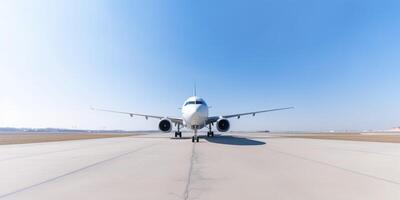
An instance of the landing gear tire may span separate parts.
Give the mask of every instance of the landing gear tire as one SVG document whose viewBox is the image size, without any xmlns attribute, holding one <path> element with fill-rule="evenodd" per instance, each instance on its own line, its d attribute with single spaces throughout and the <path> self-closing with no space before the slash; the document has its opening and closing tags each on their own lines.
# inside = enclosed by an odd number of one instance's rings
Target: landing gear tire
<svg viewBox="0 0 400 200">
<path fill-rule="evenodd" d="M 211 132 L 207 132 L 207 137 L 214 137 L 214 132 L 212 130 Z"/>
<path fill-rule="evenodd" d="M 179 136 L 180 139 L 182 136 L 182 132 L 180 130 L 180 125 L 178 122 L 177 127 L 177 131 L 175 133 L 175 138 L 177 138 Z"/>
<path fill-rule="evenodd" d="M 175 132 L 175 138 L 179 137 L 180 139 L 182 136 L 182 132 Z"/>
<path fill-rule="evenodd" d="M 207 137 L 214 137 L 214 132 L 212 130 L 212 124 L 211 123 L 207 126 L 209 126 L 209 131 L 207 133 Z"/>
<path fill-rule="evenodd" d="M 199 137 L 197 137 L 193 136 L 192 139 L 193 144 L 195 142 L 199 142 Z"/>
</svg>

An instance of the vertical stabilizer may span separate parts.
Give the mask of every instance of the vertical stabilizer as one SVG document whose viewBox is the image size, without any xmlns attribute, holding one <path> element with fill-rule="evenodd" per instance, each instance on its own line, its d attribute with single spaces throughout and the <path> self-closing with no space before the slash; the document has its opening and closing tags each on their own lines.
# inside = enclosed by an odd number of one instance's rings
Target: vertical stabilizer
<svg viewBox="0 0 400 200">
<path fill-rule="evenodd" d="M 197 96 L 197 92 L 196 83 L 194 83 L 193 94 L 193 96 Z"/>
</svg>

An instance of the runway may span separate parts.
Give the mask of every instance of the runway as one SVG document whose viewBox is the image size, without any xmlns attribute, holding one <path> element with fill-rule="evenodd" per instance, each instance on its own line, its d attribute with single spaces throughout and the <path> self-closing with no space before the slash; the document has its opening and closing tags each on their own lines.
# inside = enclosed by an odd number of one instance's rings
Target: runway
<svg viewBox="0 0 400 200">
<path fill-rule="evenodd" d="M 308 199 L 358 199 L 362 200 L 391 199 L 396 200 L 400 199 L 400 144 L 392 143 L 289 138 L 270 136 L 260 133 L 242 133 L 238 134 L 226 134 L 210 139 L 202 138 L 199 143 L 192 143 L 189 137 L 184 139 L 170 139 L 171 134 L 154 134 L 113 138 L 11 145 L 0 145 L 0 199 L 56 199 L 60 200 L 69 199 L 191 199 Z"/>
</svg>

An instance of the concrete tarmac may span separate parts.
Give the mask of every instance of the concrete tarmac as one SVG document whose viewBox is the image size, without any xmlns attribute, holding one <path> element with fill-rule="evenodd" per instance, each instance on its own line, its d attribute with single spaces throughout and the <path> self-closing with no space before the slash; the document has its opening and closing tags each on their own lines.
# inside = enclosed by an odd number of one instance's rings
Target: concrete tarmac
<svg viewBox="0 0 400 200">
<path fill-rule="evenodd" d="M 364 200 L 389 199 L 400 200 L 400 144 L 391 143 L 309 139 L 275 137 L 260 133 L 240 134 L 225 134 L 211 138 L 202 138 L 199 143 L 192 143 L 189 137 L 182 139 L 170 139 L 171 134 L 155 134 L 115 138 L 9 145 L 0 145 L 0 199 L 55 199 L 59 200 L 70 199 L 184 199 L 289 199 L 317 199 L 357 199 Z"/>
</svg>

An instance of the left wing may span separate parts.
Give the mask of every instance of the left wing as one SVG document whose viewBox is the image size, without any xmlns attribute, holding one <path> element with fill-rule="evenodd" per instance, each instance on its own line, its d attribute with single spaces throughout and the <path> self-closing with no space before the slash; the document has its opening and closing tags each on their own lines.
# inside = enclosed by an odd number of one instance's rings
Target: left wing
<svg viewBox="0 0 400 200">
<path fill-rule="evenodd" d="M 293 109 L 295 107 L 286 107 L 284 108 L 280 108 L 265 110 L 250 112 L 236 114 L 220 116 L 213 116 L 208 118 L 207 123 L 208 124 L 213 123 L 217 121 L 221 118 L 232 118 L 237 117 L 238 119 L 242 116 L 248 115 L 252 115 L 254 116 L 259 113 L 261 113 L 277 111 L 289 109 Z"/>
<path fill-rule="evenodd" d="M 169 117 L 160 116 L 152 115 L 142 114 L 126 112 L 112 110 L 102 109 L 92 108 L 92 110 L 107 112 L 122 114 L 126 114 L 130 116 L 131 117 L 136 116 L 140 116 L 145 117 L 146 121 L 149 118 L 153 118 L 161 120 L 162 119 L 166 118 L 170 120 L 174 123 L 177 124 L 183 124 L 183 120 L 181 118 Z"/>
</svg>

